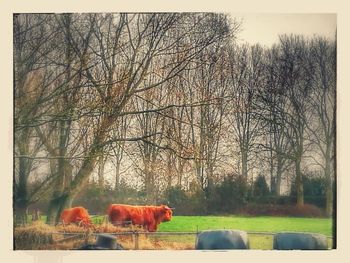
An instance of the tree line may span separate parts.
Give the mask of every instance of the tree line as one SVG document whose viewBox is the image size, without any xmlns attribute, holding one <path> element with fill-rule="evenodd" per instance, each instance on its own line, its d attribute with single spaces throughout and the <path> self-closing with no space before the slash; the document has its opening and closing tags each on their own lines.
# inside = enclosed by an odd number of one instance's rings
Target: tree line
<svg viewBox="0 0 350 263">
<path fill-rule="evenodd" d="M 241 24 L 229 15 L 208 13 L 122 13 L 118 14 L 16 14 L 13 19 L 14 33 L 14 173 L 13 181 L 14 209 L 16 222 L 26 222 L 28 206 L 43 199 L 47 200 L 47 219 L 50 224 L 57 222 L 61 211 L 73 204 L 80 192 L 88 187 L 95 178 L 99 185 L 110 184 L 116 193 L 129 189 L 142 189 L 144 203 L 155 203 L 168 191 L 175 188 L 185 191 L 196 189 L 208 198 L 213 189 L 230 177 L 252 185 L 259 175 L 263 175 L 274 195 L 280 196 L 286 179 L 295 182 L 296 204 L 300 206 L 304 204 L 303 182 L 311 166 L 320 171 L 326 182 L 326 211 L 332 213 L 333 182 L 335 177 L 336 63 L 336 41 L 316 36 L 312 38 L 294 35 L 283 35 L 273 47 L 269 48 L 258 45 L 238 44 L 236 40 Z M 113 181 L 105 173 L 111 166 Z"/>
</svg>

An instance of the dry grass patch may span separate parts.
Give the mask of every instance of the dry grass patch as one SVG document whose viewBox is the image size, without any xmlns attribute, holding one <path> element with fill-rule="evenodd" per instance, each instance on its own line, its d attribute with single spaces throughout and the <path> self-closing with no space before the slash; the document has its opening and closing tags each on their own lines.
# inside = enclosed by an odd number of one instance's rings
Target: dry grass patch
<svg viewBox="0 0 350 263">
<path fill-rule="evenodd" d="M 128 227 L 114 226 L 113 224 L 109 223 L 105 223 L 100 225 L 95 225 L 89 228 L 85 228 L 85 227 L 74 224 L 63 225 L 63 224 L 58 225 L 55 227 L 56 231 L 57 231 L 65 233 L 81 233 L 85 232 L 88 233 L 117 233 L 131 231 L 139 231 L 137 232 L 145 231 L 140 227 L 134 226 Z"/>
<path fill-rule="evenodd" d="M 39 221 L 36 221 L 30 225 L 18 227 L 14 228 L 14 245 L 15 249 L 23 250 L 32 249 L 30 250 L 38 249 L 42 249 L 41 247 L 44 245 L 49 245 L 54 243 L 54 238 L 52 234 L 55 230 L 55 228 L 44 223 Z"/>
<path fill-rule="evenodd" d="M 164 240 L 158 240 L 160 239 L 155 240 L 146 235 L 140 235 L 138 238 L 138 249 L 141 250 L 181 250 L 194 249 L 194 244 L 185 243 L 168 241 Z M 125 249 L 132 250 L 136 249 L 135 245 L 135 241 L 134 238 L 125 236 L 118 236 L 117 238 L 117 242 L 121 244 Z"/>
<path fill-rule="evenodd" d="M 14 233 L 15 249 L 18 250 L 65 250 L 76 249 L 87 244 L 94 244 L 96 240 L 95 233 L 106 233 L 117 234 L 117 242 L 122 245 L 125 249 L 132 250 L 136 248 L 136 244 L 138 244 L 138 249 L 143 250 L 168 250 L 193 249 L 193 244 L 169 241 L 170 240 L 162 240 L 159 238 L 154 239 L 151 235 L 138 233 L 145 231 L 140 227 L 133 226 L 127 227 L 123 227 L 115 226 L 109 223 L 95 226 L 95 228 L 86 228 L 74 224 L 51 226 L 39 221 L 36 221 L 29 225 L 19 227 L 15 227 Z M 133 232 L 132 235 L 125 233 L 123 232 Z"/>
</svg>

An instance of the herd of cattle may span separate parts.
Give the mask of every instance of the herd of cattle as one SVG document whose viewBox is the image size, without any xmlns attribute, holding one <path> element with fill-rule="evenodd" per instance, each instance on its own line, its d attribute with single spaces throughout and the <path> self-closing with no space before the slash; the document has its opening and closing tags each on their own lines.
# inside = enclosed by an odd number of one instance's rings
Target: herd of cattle
<svg viewBox="0 0 350 263">
<path fill-rule="evenodd" d="M 129 223 L 142 226 L 146 230 L 150 232 L 157 231 L 158 225 L 162 222 L 170 221 L 172 217 L 172 209 L 165 205 L 155 206 L 136 206 L 117 204 L 110 204 L 107 210 L 107 214 L 110 221 L 113 225 L 125 225 Z M 247 232 L 238 230 L 207 230 L 199 233 L 196 240 L 195 248 L 201 250 L 224 249 L 249 249 L 249 242 Z M 273 245 L 273 249 L 281 250 L 298 249 L 307 249 L 311 250 L 324 249 L 328 249 L 327 237 L 320 234 L 282 232 L 274 235 Z M 61 220 L 63 224 L 77 223 L 85 227 L 94 227 L 87 210 L 82 207 L 76 207 L 64 210 L 61 214 Z M 100 244 L 109 244 L 104 249 L 122 249 L 116 242 L 114 236 L 108 235 L 98 237 L 97 242 L 93 249 L 97 249 L 104 246 Z"/>
<path fill-rule="evenodd" d="M 114 225 L 122 225 L 124 226 L 128 223 L 141 226 L 146 230 L 150 232 L 157 231 L 158 225 L 162 222 L 166 222 L 171 220 L 172 216 L 172 209 L 165 205 L 155 206 L 135 206 L 119 204 L 110 204 L 107 209 L 107 214 L 110 222 Z M 83 207 L 72 207 L 74 208 L 65 209 L 61 214 L 60 218 L 63 224 L 76 223 L 85 227 L 93 227 L 93 223 L 87 210 Z"/>
</svg>

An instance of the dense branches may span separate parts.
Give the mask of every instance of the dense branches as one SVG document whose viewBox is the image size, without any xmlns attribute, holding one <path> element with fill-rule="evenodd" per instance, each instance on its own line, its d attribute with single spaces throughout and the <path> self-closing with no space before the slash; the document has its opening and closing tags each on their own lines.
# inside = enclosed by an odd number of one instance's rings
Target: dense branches
<svg viewBox="0 0 350 263">
<path fill-rule="evenodd" d="M 24 214 L 29 204 L 37 200 L 41 194 L 49 196 L 48 222 L 55 223 L 62 208 L 71 205 L 78 193 L 98 174 L 99 184 L 112 183 L 116 192 L 127 181 L 130 187 L 139 188 L 144 194 L 144 202 L 157 203 L 163 191 L 175 185 L 180 189 L 198 189 L 201 194 L 211 195 L 211 187 L 227 179 L 224 174 L 233 172 L 243 176 L 243 183 L 250 183 L 259 175 L 270 175 L 270 187 L 278 196 L 282 192 L 281 187 L 290 167 L 294 169 L 294 176 L 297 183 L 298 203 L 302 204 L 302 180 L 305 167 L 314 162 L 321 164 L 330 186 L 334 176 L 335 92 L 335 43 L 320 38 L 306 39 L 300 36 L 281 36 L 279 43 L 269 49 L 259 46 L 237 45 L 234 40 L 240 25 L 223 14 L 201 13 L 145 13 L 123 14 L 57 14 L 53 15 L 31 14 L 15 15 L 14 20 L 14 45 L 15 101 L 14 118 L 15 152 L 14 197 L 16 214 Z M 307 152 L 317 152 L 313 160 L 306 157 Z"/>
</svg>

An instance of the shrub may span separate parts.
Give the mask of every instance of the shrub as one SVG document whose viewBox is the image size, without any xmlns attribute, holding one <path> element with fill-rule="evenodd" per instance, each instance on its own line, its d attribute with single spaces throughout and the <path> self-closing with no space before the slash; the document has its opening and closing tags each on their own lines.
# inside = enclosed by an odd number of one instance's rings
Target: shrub
<svg viewBox="0 0 350 263">
<path fill-rule="evenodd" d="M 176 209 L 175 211 L 177 215 L 183 215 L 187 213 L 186 208 L 189 199 L 185 190 L 182 189 L 181 186 L 173 186 L 165 190 L 161 203 L 165 204 Z"/>
<path fill-rule="evenodd" d="M 73 206 L 82 206 L 88 209 L 90 214 L 105 214 L 107 208 L 109 204 L 114 203 L 138 204 L 142 203 L 142 193 L 133 188 L 129 186 L 122 180 L 117 190 L 108 185 L 101 186 L 95 183 L 90 183 L 85 189 L 80 192 L 73 202 Z"/>
<path fill-rule="evenodd" d="M 188 200 L 187 205 L 184 206 L 186 215 L 205 215 L 209 213 L 207 199 L 206 199 L 204 191 L 198 188 L 196 191 L 192 192 Z"/>
<path fill-rule="evenodd" d="M 164 194 L 164 199 L 167 201 L 165 201 L 169 206 L 174 207 L 178 207 L 180 204 L 180 206 L 184 204 L 188 201 L 188 198 L 185 191 L 180 187 L 182 186 L 174 186 L 167 189 Z"/>
<path fill-rule="evenodd" d="M 73 201 L 73 205 L 71 206 L 82 206 L 88 209 L 89 213 L 92 214 L 104 214 L 108 205 L 108 204 L 112 203 L 115 198 L 115 192 L 112 191 L 112 189 L 105 187 L 99 186 L 98 184 L 92 183 L 90 185 L 81 192 L 79 194 L 75 200 Z"/>
<path fill-rule="evenodd" d="M 186 191 L 179 186 L 173 186 L 165 190 L 161 203 L 166 204 L 170 206 L 175 208 L 175 215 L 203 215 L 207 213 L 207 203 L 204 192 L 198 187 L 192 183 L 192 187 L 190 191 Z"/>
<path fill-rule="evenodd" d="M 231 213 L 233 212 L 247 203 L 247 196 L 248 186 L 245 180 L 242 176 L 230 175 L 226 175 L 222 182 L 217 184 L 213 186 L 211 190 L 207 196 L 208 210 L 209 213 L 219 213 L 223 212 L 227 213 Z"/>
<path fill-rule="evenodd" d="M 293 216 L 300 217 L 298 216 L 305 217 L 325 217 L 325 211 L 313 205 L 307 204 L 298 207 L 294 205 L 286 205 L 264 204 L 250 204 L 238 210 L 240 214 L 252 216 L 262 216 L 260 215 L 269 216 Z"/>
<path fill-rule="evenodd" d="M 270 193 L 268 185 L 267 185 L 265 177 L 263 175 L 259 175 L 254 182 L 252 192 L 253 198 L 256 200 L 258 200 L 269 195 Z"/>
<path fill-rule="evenodd" d="M 325 207 L 326 193 L 326 184 L 325 180 L 321 175 L 313 173 L 309 173 L 309 174 L 304 175 L 303 179 L 304 197 L 304 202 L 307 203 L 315 205 L 319 207 L 324 208 Z M 290 196 L 294 201 L 296 198 L 296 191 L 295 184 L 294 182 L 291 186 L 291 191 Z"/>
</svg>

